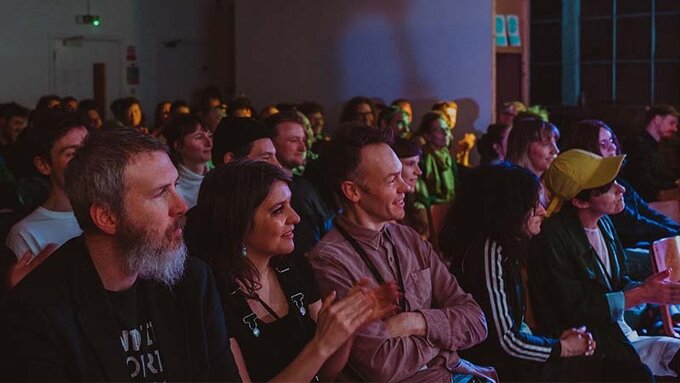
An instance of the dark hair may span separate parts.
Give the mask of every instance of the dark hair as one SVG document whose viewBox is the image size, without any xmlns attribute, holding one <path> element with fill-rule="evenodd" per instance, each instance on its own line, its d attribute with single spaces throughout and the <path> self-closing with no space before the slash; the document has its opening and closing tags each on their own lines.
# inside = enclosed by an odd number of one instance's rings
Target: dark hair
<svg viewBox="0 0 680 383">
<path fill-rule="evenodd" d="M 528 167 L 528 157 L 529 147 L 532 142 L 541 142 L 548 139 L 553 136 L 559 139 L 559 131 L 556 126 L 549 122 L 543 120 L 537 117 L 519 117 L 519 114 L 513 121 L 513 126 L 508 137 L 508 146 L 506 156 L 506 160 L 523 167 Z"/>
<path fill-rule="evenodd" d="M 378 119 L 378 125 L 382 125 L 380 124 L 383 123 L 389 124 L 390 120 L 397 115 L 406 113 L 401 107 L 397 105 L 391 105 L 385 107 L 381 112 Z"/>
<path fill-rule="evenodd" d="M 100 108 L 96 101 L 93 99 L 82 99 L 78 104 L 78 110 L 84 112 L 91 111 L 89 110 L 94 110 L 101 114 Z"/>
<path fill-rule="evenodd" d="M 36 105 L 35 110 L 37 110 L 48 109 L 48 105 L 53 101 L 57 101 L 57 102 L 61 103 L 61 99 L 59 96 L 52 94 L 48 94 L 50 95 L 44 95 L 40 97 Z"/>
<path fill-rule="evenodd" d="M 307 116 L 311 115 L 312 114 L 319 113 L 324 114 L 324 110 L 323 106 L 318 103 L 311 101 L 306 101 L 298 105 L 298 110 Z"/>
<path fill-rule="evenodd" d="M 244 96 L 238 96 L 233 99 L 228 105 L 228 115 L 232 115 L 234 110 L 239 110 L 243 109 L 250 110 L 253 115 L 255 114 L 255 109 L 251 100 Z"/>
<path fill-rule="evenodd" d="M 231 117 L 229 116 L 222 119 L 215 130 L 213 138 L 213 146 L 211 156 L 213 163 L 217 166 L 224 163 L 224 157 L 226 153 L 232 153 L 235 158 L 241 158 L 247 156 L 250 152 L 252 148 L 252 144 L 255 140 L 265 138 L 271 138 L 271 134 L 263 123 L 252 118 L 240 117 Z"/>
<path fill-rule="evenodd" d="M 398 158 L 402 159 L 415 156 L 422 156 L 422 149 L 413 141 L 402 138 L 397 138 L 391 146 Z"/>
<path fill-rule="evenodd" d="M 400 106 L 400 104 L 405 103 L 411 104 L 411 103 L 408 99 L 404 98 L 399 98 L 392 101 L 391 105 L 395 105 Z"/>
<path fill-rule="evenodd" d="M 673 106 L 666 104 L 656 104 L 652 106 L 645 109 L 645 125 L 649 124 L 657 115 L 664 117 L 668 115 L 673 115 L 677 117 L 679 114 L 677 110 Z"/>
<path fill-rule="evenodd" d="M 375 107 L 373 103 L 369 98 L 362 96 L 356 96 L 347 101 L 343 106 L 340 118 L 340 123 L 350 123 L 356 121 L 356 109 L 359 105 L 364 104 L 368 104 L 370 107 L 372 113 L 375 114 Z"/>
<path fill-rule="evenodd" d="M 114 119 L 124 124 L 127 119 L 126 112 L 128 108 L 127 101 L 125 98 L 119 98 L 111 102 L 110 107 L 110 111 L 112 112 Z"/>
<path fill-rule="evenodd" d="M 99 231 L 90 215 L 90 207 L 96 203 L 108 205 L 114 213 L 121 214 L 125 211 L 123 202 L 126 191 L 126 186 L 124 180 L 124 171 L 134 156 L 144 153 L 161 152 L 168 154 L 167 146 L 155 138 L 133 129 L 111 129 L 94 131 L 90 133 L 67 166 L 65 173 L 65 189 L 74 211 L 75 216 L 83 231 L 88 232 Z"/>
<path fill-rule="evenodd" d="M 27 141 L 31 147 L 30 153 L 32 157 L 40 157 L 49 164 L 51 163 L 51 157 L 50 153 L 55 142 L 64 136 L 73 129 L 80 128 L 86 128 L 75 112 L 68 111 L 61 108 L 45 109 L 37 111 L 34 117 L 32 126 L 27 129 Z"/>
<path fill-rule="evenodd" d="M 481 156 L 480 163 L 482 165 L 487 165 L 499 159 L 498 154 L 494 148 L 494 144 L 498 145 L 502 145 L 503 137 L 506 132 L 510 127 L 509 125 L 498 123 L 500 124 L 490 124 L 487 129 L 487 132 L 481 136 L 477 143 L 477 149 Z"/>
<path fill-rule="evenodd" d="M 77 99 L 75 97 L 71 96 L 64 96 L 66 97 L 62 98 L 62 103 L 66 104 L 72 101 L 76 101 L 77 103 Z"/>
<path fill-rule="evenodd" d="M 0 118 L 4 118 L 5 120 L 9 120 L 14 117 L 22 117 L 27 118 L 29 115 L 29 110 L 21 105 L 15 102 L 9 102 L 2 105 L 0 109 Z"/>
<path fill-rule="evenodd" d="M 323 169 L 324 175 L 324 184 L 321 188 L 326 188 L 334 194 L 340 201 L 344 201 L 345 197 L 341 189 L 341 183 L 356 176 L 354 175 L 362 160 L 361 151 L 365 146 L 384 143 L 389 145 L 391 138 L 388 131 L 374 127 L 370 127 L 357 123 L 349 123 L 341 126 L 333 139 L 324 146 L 318 160 L 320 169 Z"/>
<path fill-rule="evenodd" d="M 167 120 L 163 120 L 163 106 L 166 104 L 170 104 L 171 106 L 171 102 L 167 100 L 164 100 L 156 104 L 156 106 L 154 110 L 154 129 L 159 129 Z"/>
<path fill-rule="evenodd" d="M 432 111 L 426 113 L 422 116 L 420 124 L 418 130 L 418 134 L 425 135 L 430 133 L 436 128 L 433 126 L 433 122 L 441 119 L 448 123 L 448 118 L 442 112 L 438 111 Z"/>
<path fill-rule="evenodd" d="M 180 159 L 175 147 L 176 142 L 181 143 L 185 136 L 192 134 L 198 129 L 204 129 L 198 118 L 192 115 L 180 114 L 170 119 L 165 126 L 163 133 L 170 151 L 173 156 L 173 160 L 175 163 L 179 163 Z"/>
<path fill-rule="evenodd" d="M 275 182 L 282 181 L 290 184 L 291 180 L 281 169 L 266 162 L 241 159 L 228 163 L 213 170 L 203 180 L 198 197 L 198 202 L 195 208 L 196 227 L 191 230 L 198 233 L 189 244 L 191 254 L 199 254 L 208 262 L 215 274 L 218 286 L 225 295 L 238 288 L 236 281 L 240 281 L 250 295 L 259 288 L 259 276 L 253 264 L 240 254 L 240 247 L 249 231 L 254 230 L 253 223 L 256 210 L 266 198 Z"/>
<path fill-rule="evenodd" d="M 506 255 L 512 258 L 522 256 L 523 248 L 529 239 L 524 231 L 526 217 L 535 208 L 539 198 L 540 180 L 527 169 L 505 162 L 499 165 L 479 167 L 471 171 L 457 193 L 456 198 L 442 228 L 440 236 L 440 245 L 444 254 L 452 263 L 454 269 L 459 268 L 469 245 L 480 238 L 491 238 L 500 244 L 506 251 Z"/>
<path fill-rule="evenodd" d="M 298 112 L 294 110 L 283 110 L 266 118 L 264 122 L 270 132 L 272 137 L 276 137 L 278 134 L 276 127 L 280 124 L 286 122 L 291 122 L 296 123 L 300 125 L 304 128 L 304 122 L 302 118 Z"/>
<path fill-rule="evenodd" d="M 610 182 L 601 186 L 589 189 L 585 189 L 579 192 L 574 198 L 585 202 L 589 201 L 591 198 L 596 197 L 603 194 L 607 192 L 615 181 Z"/>
<path fill-rule="evenodd" d="M 186 101 L 182 100 L 175 100 L 175 101 L 171 103 L 170 114 L 173 117 L 179 114 L 178 111 L 181 108 L 185 107 L 189 109 L 190 109 L 189 105 Z"/>
<path fill-rule="evenodd" d="M 599 156 L 602 156 L 599 142 L 599 132 L 601 128 L 611 132 L 613 142 L 617 148 L 617 155 L 621 153 L 621 147 L 618 139 L 616 135 L 608 125 L 602 121 L 592 119 L 594 120 L 584 120 L 577 123 L 570 131 L 565 138 L 565 150 L 576 149 L 580 149 L 588 151 Z"/>
</svg>

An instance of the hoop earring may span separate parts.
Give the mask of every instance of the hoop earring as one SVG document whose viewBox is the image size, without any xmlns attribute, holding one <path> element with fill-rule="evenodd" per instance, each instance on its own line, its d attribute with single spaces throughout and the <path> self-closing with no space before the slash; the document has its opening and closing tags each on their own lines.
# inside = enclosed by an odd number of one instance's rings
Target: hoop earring
<svg viewBox="0 0 680 383">
<path fill-rule="evenodd" d="M 247 249 L 245 245 L 243 244 L 242 243 L 239 247 L 239 251 L 241 256 L 244 257 L 248 256 L 247 255 Z"/>
</svg>

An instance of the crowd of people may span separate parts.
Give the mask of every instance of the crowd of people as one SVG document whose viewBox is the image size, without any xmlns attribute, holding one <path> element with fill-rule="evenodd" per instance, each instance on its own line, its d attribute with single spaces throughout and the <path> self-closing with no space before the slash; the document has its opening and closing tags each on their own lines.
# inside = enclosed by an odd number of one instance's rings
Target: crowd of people
<svg viewBox="0 0 680 383">
<path fill-rule="evenodd" d="M 315 102 L 269 104 L 257 112 L 249 98 L 240 96 L 226 103 L 214 88 L 207 88 L 197 104 L 163 101 L 156 106 L 153 124 L 147 123 L 137 98 L 113 100 L 107 122 L 95 101 L 44 95 L 33 111 L 13 102 L 0 105 L 0 231 L 5 239 L 0 256 L 0 380 L 175 381 L 377 381 L 402 382 L 599 381 L 650 381 L 680 377 L 680 340 L 662 335 L 656 320 L 659 305 L 668 305 L 680 324 L 680 282 L 670 280 L 671 270 L 653 272 L 648 248 L 657 239 L 680 235 L 680 225 L 647 204 L 679 189 L 680 179 L 659 149 L 659 143 L 676 135 L 679 113 L 669 104 L 649 107 L 640 133 L 621 144 L 613 129 L 602 120 L 584 120 L 567 130 L 564 137 L 543 111 L 536 113 L 517 101 L 505 103 L 498 120 L 478 139 L 472 133 L 453 141 L 458 107 L 451 99 L 437 102 L 416 121 L 409 99 L 395 99 L 390 105 L 364 96 L 346 101 L 338 124 L 329 135 L 322 105 Z M 446 219 L 438 226 L 433 211 L 447 209 Z M 474 168 L 469 157 L 476 147 L 482 163 Z"/>
</svg>

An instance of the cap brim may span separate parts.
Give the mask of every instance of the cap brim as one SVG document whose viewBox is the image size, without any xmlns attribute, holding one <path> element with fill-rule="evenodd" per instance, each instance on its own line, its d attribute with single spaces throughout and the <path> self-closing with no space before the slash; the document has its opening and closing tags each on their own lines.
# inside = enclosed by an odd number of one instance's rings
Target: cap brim
<svg viewBox="0 0 680 383">
<path fill-rule="evenodd" d="M 612 157 L 602 158 L 596 170 L 593 175 L 583 186 L 582 190 L 591 189 L 606 185 L 614 180 L 618 174 L 626 155 L 621 155 Z"/>
</svg>

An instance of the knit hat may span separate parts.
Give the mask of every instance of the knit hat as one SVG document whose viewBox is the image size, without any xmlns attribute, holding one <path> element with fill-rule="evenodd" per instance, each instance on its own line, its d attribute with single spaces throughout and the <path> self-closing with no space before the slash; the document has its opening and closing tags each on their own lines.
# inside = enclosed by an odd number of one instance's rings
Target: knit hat
<svg viewBox="0 0 680 383">
<path fill-rule="evenodd" d="M 553 162 L 543 176 L 543 181 L 551 196 L 550 204 L 546 210 L 547 216 L 559 211 L 563 203 L 576 197 L 581 191 L 606 185 L 614 180 L 617 176 L 625 156 L 621 155 L 613 157 L 604 158 L 590 152 L 578 149 L 573 149 L 560 154 Z"/>
<path fill-rule="evenodd" d="M 240 157 L 246 149 L 250 143 L 258 139 L 267 138 L 271 138 L 270 132 L 262 122 L 249 118 L 228 117 L 221 120 L 215 131 L 213 138 L 212 160 L 215 165 L 219 165 L 223 163 L 224 154 L 231 152 L 236 157 Z"/>
</svg>

